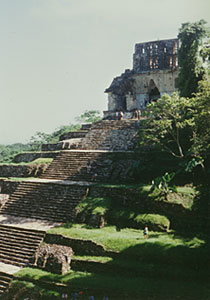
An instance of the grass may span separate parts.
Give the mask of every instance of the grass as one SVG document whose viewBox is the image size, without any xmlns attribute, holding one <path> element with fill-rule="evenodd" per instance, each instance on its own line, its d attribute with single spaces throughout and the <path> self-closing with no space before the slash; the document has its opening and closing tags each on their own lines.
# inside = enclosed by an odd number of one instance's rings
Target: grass
<svg viewBox="0 0 210 300">
<path fill-rule="evenodd" d="M 50 164 L 53 160 L 53 158 L 39 158 L 35 160 L 28 163 L 26 164 Z"/>
<path fill-rule="evenodd" d="M 181 204 L 184 208 L 189 209 L 191 209 L 193 204 L 194 199 L 197 194 L 197 193 L 194 187 L 192 186 L 185 186 L 181 187 L 177 187 L 177 193 L 173 193 L 169 194 L 168 200 L 170 203 L 174 203 Z"/>
<path fill-rule="evenodd" d="M 32 177 L 7 177 L 9 178 L 4 177 L 0 177 L 0 179 L 2 179 L 12 181 L 27 181 L 36 179 L 38 178 Z"/>
<path fill-rule="evenodd" d="M 127 189 L 131 189 L 135 190 L 139 193 L 139 197 L 147 198 L 148 197 L 153 200 L 156 201 L 165 201 L 164 196 L 157 190 L 154 192 L 150 192 L 151 186 L 152 185 L 146 184 L 136 184 L 132 185 L 128 184 L 129 185 L 123 184 L 118 185 L 116 184 L 97 184 L 94 186 L 98 187 L 107 188 Z M 175 203 L 182 204 L 184 208 L 191 208 L 193 201 L 194 198 L 196 194 L 195 188 L 192 186 L 186 185 L 188 186 L 177 186 L 177 193 L 170 193 L 168 199 L 169 197 L 168 201 L 171 203 Z"/>
<path fill-rule="evenodd" d="M 99 244 L 103 245 L 106 250 L 108 250 L 120 252 L 125 250 L 130 247 L 135 247 L 133 246 L 145 244 L 145 238 L 144 240 L 143 234 L 143 230 L 132 229 L 130 228 L 119 229 L 114 226 L 107 226 L 101 229 L 93 228 L 87 226 L 83 224 L 65 224 L 62 226 L 50 229 L 48 233 L 60 234 L 68 237 L 82 239 L 87 240 L 91 240 Z M 155 232 L 149 231 L 150 238 L 146 242 L 146 244 L 161 243 L 165 245 L 164 247 L 184 246 L 197 247 L 201 246 L 204 242 L 203 240 L 196 238 L 190 239 L 186 239 L 181 237 L 177 237 L 174 233 Z"/>
<path fill-rule="evenodd" d="M 87 299 L 88 295 L 93 294 L 97 299 L 102 298 L 105 294 L 109 295 L 110 299 L 157 299 L 161 300 L 188 299 L 204 299 L 208 300 L 209 290 L 209 286 L 207 283 L 203 283 L 196 280 L 176 280 L 168 278 L 154 278 L 146 276 L 125 276 L 121 273 L 115 274 L 97 274 L 90 272 L 71 271 L 64 275 L 57 275 L 41 270 L 27 268 L 20 271 L 15 275 L 16 284 L 22 280 L 26 283 L 28 281 L 33 281 L 28 288 L 32 289 L 32 290 L 36 288 L 36 294 L 38 287 L 47 296 L 46 290 L 48 285 L 49 296 L 53 294 L 57 296 L 57 293 L 60 293 L 65 290 L 70 294 L 76 291 L 83 290 L 86 297 L 80 299 Z M 45 283 L 45 290 L 38 280 Z M 55 291 L 51 291 L 53 287 Z"/>
<path fill-rule="evenodd" d="M 164 231 L 168 231 L 172 222 L 173 228 L 176 228 L 177 225 L 174 221 L 174 213 L 176 213 L 178 218 L 182 214 L 183 216 L 183 211 L 182 207 L 190 212 L 196 193 L 195 189 L 192 187 L 177 187 L 178 193 L 170 193 L 168 197 L 168 201 L 166 201 L 164 195 L 157 189 L 152 192 L 150 192 L 151 185 L 112 185 L 104 184 L 97 187 L 103 187 L 102 191 L 107 188 L 108 192 L 107 197 L 103 197 L 103 192 L 96 197 L 91 197 L 91 194 L 77 205 L 78 216 L 78 220 L 87 223 L 91 216 L 96 214 L 104 217 L 105 220 L 110 224 L 117 225 L 120 227 L 144 228 L 146 224 L 153 230 Z M 183 227 L 186 222 L 190 222 L 184 219 L 181 222 L 183 223 Z M 160 213 L 165 210 L 164 214 Z M 127 195 L 127 199 L 126 201 L 125 195 Z M 112 188 L 113 190 L 113 196 L 112 196 Z"/>
<path fill-rule="evenodd" d="M 98 262 L 103 263 L 111 262 L 113 259 L 114 258 L 103 256 L 89 256 L 85 255 L 85 256 L 74 255 L 73 258 L 75 260 L 90 261 Z"/>
<path fill-rule="evenodd" d="M 128 299 L 155 300 L 209 300 L 210 290 L 210 286 L 208 280 L 208 268 L 204 268 L 209 254 L 209 248 L 203 239 L 197 237 L 189 238 L 191 237 L 178 236 L 176 232 L 165 233 L 149 232 L 149 239 L 145 240 L 143 236 L 143 231 L 134 229 L 125 228 L 120 230 L 113 226 L 108 226 L 98 229 L 79 224 L 64 224 L 64 225 L 50 230 L 49 233 L 58 233 L 72 238 L 87 239 L 94 241 L 104 246 L 106 250 L 111 250 L 117 253 L 114 257 L 104 256 L 81 256 L 76 255 L 73 257 L 74 261 L 95 262 L 94 264 L 87 268 L 86 272 L 80 271 L 72 270 L 64 275 L 59 275 L 33 268 L 28 268 L 20 270 L 15 276 L 14 290 L 16 285 L 20 285 L 22 281 L 31 283 L 33 284 L 27 287 L 31 294 L 34 291 L 40 295 L 43 294 L 45 298 L 34 298 L 37 299 L 56 299 L 64 290 L 71 294 L 76 291 L 84 290 L 84 295 L 78 298 L 82 300 L 88 299 L 88 295 L 94 295 L 96 300 L 102 299 L 105 293 L 113 300 Z"/>
<path fill-rule="evenodd" d="M 98 198 L 86 197 L 85 200 L 82 201 L 78 204 L 77 209 L 78 213 L 82 213 L 89 214 L 89 213 L 93 215 L 95 214 L 104 215 L 110 208 L 111 203 L 110 199 L 104 198 L 102 197 Z"/>
<path fill-rule="evenodd" d="M 14 166 L 23 165 L 32 165 L 36 164 L 34 165 L 39 164 L 50 164 L 53 160 L 53 158 L 37 158 L 39 159 L 34 159 L 36 160 L 28 162 L 12 163 L 0 163 L 0 165 Z"/>
</svg>

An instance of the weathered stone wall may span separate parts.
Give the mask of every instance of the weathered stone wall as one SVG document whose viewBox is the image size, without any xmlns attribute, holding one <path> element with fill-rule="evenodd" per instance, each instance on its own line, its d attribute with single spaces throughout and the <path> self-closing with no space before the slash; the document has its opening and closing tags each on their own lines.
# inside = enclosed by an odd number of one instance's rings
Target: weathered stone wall
<svg viewBox="0 0 210 300">
<path fill-rule="evenodd" d="M 135 52 L 133 58 L 133 69 L 135 73 L 137 73 L 154 70 L 161 70 L 175 68 L 178 66 L 177 55 L 178 43 L 178 39 L 169 39 L 167 40 L 162 40 L 143 43 L 139 43 L 135 45 Z"/>
<path fill-rule="evenodd" d="M 44 241 L 45 243 L 52 244 L 64 245 L 65 246 L 72 247 L 73 250 L 76 255 L 91 255 L 106 256 L 107 254 L 111 255 L 113 253 L 110 251 L 106 251 L 103 247 L 103 246 L 96 243 L 90 240 L 85 240 L 69 238 L 58 234 L 46 234 Z"/>
<path fill-rule="evenodd" d="M 68 140 L 64 140 L 59 142 L 55 144 L 43 144 L 42 147 L 42 151 L 58 151 L 70 149 L 74 149 L 78 148 L 80 143 L 81 143 L 82 138 L 72 138 Z"/>
<path fill-rule="evenodd" d="M 47 169 L 48 165 L 49 164 L 42 164 L 38 165 L 34 164 L 35 165 L 0 165 L 0 177 L 38 177 Z"/>
<path fill-rule="evenodd" d="M 136 101 L 136 107 L 139 109 L 144 109 L 148 101 L 150 101 L 150 97 L 149 96 L 152 89 L 157 88 L 161 96 L 165 93 L 171 94 L 172 93 L 179 90 L 178 89 L 176 85 L 176 84 L 178 76 L 178 70 L 158 70 L 160 71 L 155 71 L 144 73 L 135 74 L 133 77 L 135 79 Z"/>
<path fill-rule="evenodd" d="M 73 254 L 73 251 L 71 247 L 63 246 L 55 244 L 48 244 L 42 243 L 37 250 L 34 256 L 33 260 L 33 264 L 38 267 L 50 272 L 55 273 L 61 274 L 63 275 L 70 271 L 70 265 Z"/>
<path fill-rule="evenodd" d="M 59 153 L 53 152 L 24 152 L 26 153 L 21 153 L 15 156 L 13 160 L 13 163 L 30 162 L 39 158 L 52 158 L 54 159 L 57 155 Z"/>
</svg>

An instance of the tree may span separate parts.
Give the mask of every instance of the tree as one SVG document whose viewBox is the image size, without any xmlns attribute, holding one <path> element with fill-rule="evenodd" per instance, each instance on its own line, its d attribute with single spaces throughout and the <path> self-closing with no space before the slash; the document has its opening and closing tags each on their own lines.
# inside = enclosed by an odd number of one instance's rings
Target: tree
<svg viewBox="0 0 210 300">
<path fill-rule="evenodd" d="M 206 75 L 204 79 L 203 80 L 199 82 L 198 93 L 195 94 L 194 99 L 195 107 L 196 109 L 194 113 L 195 121 L 195 135 L 193 149 L 194 147 L 194 152 L 204 157 L 205 158 L 210 155 L 210 76 Z"/>
<path fill-rule="evenodd" d="M 47 134 L 43 132 L 36 132 L 30 139 L 29 143 L 31 146 L 32 150 L 40 151 L 41 149 L 41 145 L 46 143 L 50 142 L 51 135 L 49 134 Z"/>
<path fill-rule="evenodd" d="M 180 95 L 184 97 L 192 97 L 193 93 L 197 92 L 198 82 L 201 80 L 204 73 L 204 68 L 200 54 L 200 48 L 202 44 L 203 39 L 208 36 L 208 32 L 206 26 L 205 28 L 206 21 L 202 20 L 194 23 L 184 23 L 179 30 L 178 37 L 181 43 L 181 46 L 178 52 L 179 68 L 179 85 Z"/>
<path fill-rule="evenodd" d="M 145 114 L 148 118 L 144 121 L 143 125 L 143 129 L 141 133 L 141 142 L 140 142 L 142 146 L 148 145 L 153 146 L 157 146 L 166 151 L 170 153 L 174 156 L 179 158 L 183 158 L 187 156 L 191 147 L 194 130 L 194 118 L 193 114 L 194 108 L 194 102 L 187 98 L 180 97 L 175 93 L 170 96 L 167 94 L 163 95 L 158 101 L 152 103 L 146 107 Z"/>
<path fill-rule="evenodd" d="M 88 110 L 86 110 L 83 114 L 76 118 L 76 121 L 80 123 L 80 124 L 83 123 L 91 123 L 96 122 L 100 120 L 101 120 L 101 116 L 99 111 L 95 110 L 86 111 Z"/>
</svg>

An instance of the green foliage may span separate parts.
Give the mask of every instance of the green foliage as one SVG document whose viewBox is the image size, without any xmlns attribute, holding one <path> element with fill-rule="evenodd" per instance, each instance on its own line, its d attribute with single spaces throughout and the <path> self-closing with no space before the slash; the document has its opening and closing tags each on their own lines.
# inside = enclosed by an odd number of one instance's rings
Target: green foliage
<svg viewBox="0 0 210 300">
<path fill-rule="evenodd" d="M 109 266 L 113 265 L 114 270 L 123 268 L 123 272 L 99 272 L 101 273 L 72 271 L 63 276 L 59 276 L 52 281 L 52 273 L 41 271 L 40 269 L 38 274 L 37 269 L 29 268 L 25 269 L 25 275 L 20 276 L 22 271 L 18 272 L 15 286 L 12 285 L 12 290 L 17 292 L 19 287 L 21 287 L 21 280 L 34 281 L 34 288 L 39 286 L 39 298 L 33 295 L 29 299 L 49 299 L 45 291 L 42 297 L 42 290 L 38 280 L 42 282 L 51 282 L 51 286 L 57 287 L 60 286 L 60 295 L 54 298 L 52 294 L 50 299 L 60 299 L 61 295 L 64 290 L 71 294 L 75 291 L 84 290 L 84 295 L 78 297 L 82 299 L 88 299 L 90 293 L 94 295 L 96 299 L 103 299 L 105 293 L 111 299 L 117 300 L 126 299 L 135 299 L 148 300 L 152 299 L 159 300 L 168 299 L 172 300 L 197 299 L 207 300 L 209 294 L 208 289 L 209 285 L 196 280 L 196 272 L 192 269 L 181 266 L 166 264 L 154 264 L 153 260 L 147 263 L 140 261 L 135 261 L 127 258 L 123 260 L 116 260 L 108 264 Z M 165 249 L 158 246 L 154 248 L 161 257 L 165 255 Z M 10 300 L 14 299 L 10 292 Z M 147 250 L 149 253 L 150 247 L 148 244 Z M 136 275 L 141 271 L 142 275 Z M 142 250 L 137 247 L 140 253 Z M 162 253 L 158 250 L 162 249 Z M 22 300 L 21 298 L 15 298 Z M 174 257 L 172 261 L 176 258 Z"/>
<path fill-rule="evenodd" d="M 151 228 L 155 225 L 163 230 L 168 230 L 170 225 L 170 222 L 167 217 L 163 216 L 164 215 L 154 214 L 138 214 L 134 219 L 135 221 L 143 226 L 147 225 L 146 224 Z"/>
<path fill-rule="evenodd" d="M 149 214 L 143 214 L 138 212 L 134 210 L 124 209 L 120 209 L 120 207 L 117 211 L 117 209 L 112 209 L 110 213 L 112 221 L 113 222 L 114 221 L 117 227 L 121 228 L 127 225 L 129 228 L 129 224 L 131 224 L 131 227 L 142 229 L 147 225 L 149 226 L 150 230 L 165 231 L 169 230 L 170 223 L 169 219 L 165 216 L 157 214 L 153 214 L 147 213 Z"/>
<path fill-rule="evenodd" d="M 209 75 L 209 72 L 207 71 L 210 71 L 209 69 L 210 63 L 210 39 L 205 42 L 204 43 L 204 44 L 200 51 L 200 54 L 203 60 L 203 64 L 204 62 L 208 68 L 207 70 L 206 70 Z"/>
<path fill-rule="evenodd" d="M 76 118 L 76 120 L 79 124 L 86 123 L 91 123 L 96 122 L 101 120 L 101 115 L 99 111 L 97 110 L 92 110 L 88 111 L 86 110 L 82 115 Z"/>
<path fill-rule="evenodd" d="M 171 173 L 165 173 L 163 176 L 155 178 L 152 182 L 151 192 L 153 192 L 155 188 L 159 189 L 164 195 L 166 200 L 168 200 L 168 196 L 169 192 L 177 192 L 177 189 L 175 185 L 171 186 L 168 184 L 171 182 L 175 175 L 175 172 Z"/>
<path fill-rule="evenodd" d="M 203 164 L 203 159 L 201 157 L 197 157 L 190 160 L 190 161 L 186 163 L 186 166 L 185 171 L 188 172 L 192 172 L 194 168 L 200 165 L 202 166 Z"/>
<path fill-rule="evenodd" d="M 162 149 L 170 153 L 175 157 L 182 158 L 186 156 L 189 149 L 191 145 L 191 139 L 193 135 L 194 123 L 193 108 L 194 110 L 194 102 L 186 98 L 181 98 L 175 93 L 170 96 L 166 94 L 161 97 L 158 101 L 152 103 L 146 107 L 145 114 L 148 117 L 143 124 L 140 137 L 142 146 L 157 146 Z"/>
<path fill-rule="evenodd" d="M 54 131 L 50 134 L 47 134 L 43 132 L 36 132 L 34 136 L 31 137 L 29 144 L 31 145 L 32 149 L 36 151 L 40 151 L 41 150 L 41 146 L 42 144 L 51 143 L 56 143 L 59 141 L 59 137 L 63 134 L 67 132 L 79 130 L 81 124 L 84 123 L 92 123 L 100 120 L 101 119 L 100 112 L 96 110 L 89 110 L 91 111 L 86 111 L 80 116 L 75 118 L 76 120 L 79 124 L 73 124 L 61 126 L 59 127 Z"/>
<path fill-rule="evenodd" d="M 198 156 L 203 156 L 205 159 L 210 153 L 210 76 L 206 75 L 203 80 L 199 83 L 199 89 L 198 93 L 195 94 L 194 99 L 194 100 L 196 104 L 196 109 L 194 113 L 195 115 L 195 130 L 194 141 L 193 150 L 196 154 Z"/>
<path fill-rule="evenodd" d="M 204 67 L 202 61 L 199 57 L 199 48 L 202 44 L 203 38 L 207 37 L 207 30 L 205 26 L 206 22 L 206 21 L 202 20 L 192 23 L 184 23 L 179 30 L 178 38 L 181 42 L 181 46 L 178 53 L 179 65 L 179 85 L 180 95 L 184 97 L 192 97 L 193 93 L 197 92 L 198 82 L 201 80 L 204 73 Z M 202 57 L 207 57 L 205 50 Z"/>
<path fill-rule="evenodd" d="M 18 154 L 26 151 L 30 151 L 31 150 L 31 146 L 27 144 L 15 143 L 16 144 L 8 145 L 0 145 L 0 163 L 11 163 L 14 157 L 14 156 Z"/>
<path fill-rule="evenodd" d="M 29 143 L 31 146 L 32 150 L 36 151 L 40 151 L 41 150 L 41 146 L 42 144 L 51 143 L 57 143 L 59 140 L 60 135 L 61 135 L 67 132 L 79 130 L 79 125 L 75 125 L 69 124 L 71 125 L 67 125 L 61 126 L 55 130 L 55 131 L 50 134 L 48 134 L 41 132 L 36 132 L 30 139 Z"/>
<path fill-rule="evenodd" d="M 93 214 L 105 215 L 106 213 L 110 208 L 110 199 L 106 198 L 95 198 L 87 197 L 87 198 L 79 203 L 77 207 L 77 211 L 79 214 L 83 214 L 87 215 L 90 214 L 95 215 Z"/>
</svg>

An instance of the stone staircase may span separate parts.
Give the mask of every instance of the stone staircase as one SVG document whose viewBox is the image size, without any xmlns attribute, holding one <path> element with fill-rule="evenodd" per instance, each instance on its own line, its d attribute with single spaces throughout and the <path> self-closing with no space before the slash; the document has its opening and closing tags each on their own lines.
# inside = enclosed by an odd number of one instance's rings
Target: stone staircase
<svg viewBox="0 0 210 300">
<path fill-rule="evenodd" d="M 123 182 L 128 176 L 127 171 L 130 166 L 134 163 L 135 157 L 133 152 L 120 152 L 104 151 L 70 150 L 68 151 L 61 151 L 57 157 L 50 165 L 47 169 L 42 175 L 41 178 L 45 179 L 64 180 L 88 182 L 101 182 L 106 183 L 111 181 L 114 182 Z M 89 160 L 90 166 L 89 170 L 87 164 Z"/>
<path fill-rule="evenodd" d="M 39 244 L 40 244 L 44 237 L 45 233 L 44 231 L 40 231 L 15 227 L 10 226 L 0 225 L 0 262 L 5 264 L 9 264 L 20 267 L 23 267 L 28 265 Z"/>
<path fill-rule="evenodd" d="M 72 150 L 68 151 L 64 151 L 60 152 L 57 158 L 51 164 L 46 171 L 40 178 L 55 179 L 64 180 L 81 181 L 85 181 L 89 182 L 94 181 L 93 176 L 97 172 L 97 181 L 101 181 L 101 179 L 105 177 L 108 170 L 107 165 L 103 161 L 108 157 L 108 153 L 99 151 L 95 152 L 87 151 L 77 151 Z M 92 165 L 89 171 L 87 165 L 88 159 Z"/>
<path fill-rule="evenodd" d="M 120 151 L 128 151 L 133 150 L 137 145 L 137 139 L 139 127 L 139 122 L 136 120 L 104 120 L 97 122 L 92 125 L 91 129 L 82 140 L 77 149 L 92 150 L 99 150 Z"/>
<path fill-rule="evenodd" d="M 59 151 L 65 149 L 73 149 L 96 150 L 103 150 L 122 151 L 133 150 L 136 146 L 136 139 L 138 134 L 139 126 L 139 121 L 130 119 L 128 120 L 102 120 L 97 122 L 86 128 L 84 124 L 81 130 L 73 132 L 69 132 L 65 133 L 60 137 L 60 142 L 53 144 L 42 144 L 42 151 Z"/>
<path fill-rule="evenodd" d="M 11 215 L 19 217 L 38 219 L 46 221 L 57 222 L 63 222 L 72 221 L 75 216 L 75 208 L 79 201 L 83 198 L 86 193 L 86 187 L 84 186 L 76 185 L 48 183 L 34 182 L 27 181 L 21 183 L 2 208 L 0 213 L 4 215 Z"/>
<path fill-rule="evenodd" d="M 13 277 L 13 275 L 2 272 L 0 272 L 0 297 L 3 298 L 4 294 L 7 290 L 11 281 L 12 281 Z"/>
</svg>

